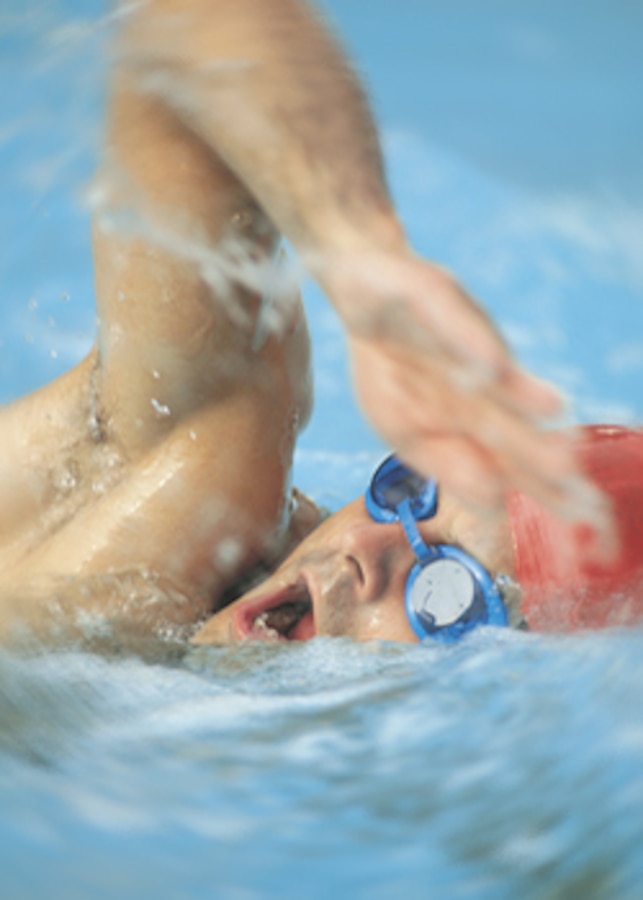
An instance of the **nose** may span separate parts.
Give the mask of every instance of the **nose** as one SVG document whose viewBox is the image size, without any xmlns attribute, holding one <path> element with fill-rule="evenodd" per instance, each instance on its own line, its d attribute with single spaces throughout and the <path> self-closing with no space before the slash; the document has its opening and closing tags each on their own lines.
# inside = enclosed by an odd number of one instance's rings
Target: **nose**
<svg viewBox="0 0 643 900">
<path fill-rule="evenodd" d="M 365 514 L 364 518 L 346 528 L 342 536 L 340 550 L 345 559 L 355 567 L 359 581 L 358 592 L 363 602 L 372 602 L 378 600 L 395 584 L 403 585 L 414 561 L 414 557 L 400 523 L 387 524 L 374 522 Z"/>
</svg>

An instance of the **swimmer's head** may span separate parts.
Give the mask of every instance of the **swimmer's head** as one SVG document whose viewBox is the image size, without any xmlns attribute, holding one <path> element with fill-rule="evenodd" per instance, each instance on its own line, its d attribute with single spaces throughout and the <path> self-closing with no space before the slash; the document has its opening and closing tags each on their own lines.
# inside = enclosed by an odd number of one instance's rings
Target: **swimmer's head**
<svg viewBox="0 0 643 900">
<path fill-rule="evenodd" d="M 361 496 L 324 521 L 297 546 L 268 578 L 210 619 L 195 636 L 195 642 L 228 644 L 251 640 L 307 640 L 315 636 L 346 636 L 360 641 L 381 640 L 415 642 L 420 639 L 408 617 L 405 601 L 409 574 L 418 565 L 417 546 L 413 548 L 399 520 L 375 521 Z M 416 523 L 417 532 L 423 546 L 449 545 L 464 549 L 494 578 L 501 573 L 513 576 L 513 558 L 509 525 L 505 515 L 482 519 L 447 495 L 441 494 L 439 507 L 432 516 Z"/>
</svg>

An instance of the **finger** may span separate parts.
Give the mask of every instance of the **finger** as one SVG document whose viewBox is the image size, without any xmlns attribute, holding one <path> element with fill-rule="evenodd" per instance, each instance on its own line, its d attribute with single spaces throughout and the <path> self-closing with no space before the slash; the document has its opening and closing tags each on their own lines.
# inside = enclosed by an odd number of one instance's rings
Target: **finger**
<svg viewBox="0 0 643 900">
<path fill-rule="evenodd" d="M 424 474 L 432 476 L 431 466 L 439 467 L 439 473 L 465 501 L 483 505 L 496 502 L 498 493 L 511 487 L 524 491 L 554 513 L 569 520 L 589 522 L 602 529 L 606 527 L 605 505 L 600 494 L 580 473 L 572 438 L 561 433 L 537 429 L 513 412 L 502 408 L 489 397 L 447 396 L 434 382 L 410 404 L 405 434 L 388 435 L 402 454 Z M 448 434 L 453 439 L 452 448 L 458 447 L 457 455 L 451 457 L 441 449 Z"/>
<path fill-rule="evenodd" d="M 560 417 L 564 409 L 564 401 L 562 395 L 549 384 L 526 373 L 511 361 L 494 372 L 488 372 L 481 378 L 479 369 L 461 361 L 445 360 L 443 364 L 444 370 L 450 382 L 450 387 L 464 398 L 469 395 L 475 398 L 484 397 L 527 422 L 542 424 Z M 437 361 L 433 360 L 433 367 Z"/>
<path fill-rule="evenodd" d="M 545 433 L 535 428 L 525 418 L 523 409 L 500 404 L 497 392 L 458 392 L 435 360 L 426 360 L 418 354 L 403 354 L 399 345 L 389 352 L 380 352 L 384 342 L 353 341 L 353 348 L 362 360 L 370 360 L 368 375 L 361 383 L 364 409 L 385 439 L 412 465 L 427 476 L 438 474 L 466 501 L 484 505 L 496 502 L 497 493 L 509 486 L 524 490 L 556 514 L 568 519 L 590 521 L 602 528 L 605 520 L 604 505 L 596 491 L 579 476 L 574 455 L 568 440 L 559 434 Z M 459 454 L 453 456 L 437 447 L 437 435 L 450 433 L 462 437 Z"/>
<path fill-rule="evenodd" d="M 508 481 L 537 500 L 559 518 L 572 522 L 584 522 L 606 534 L 611 528 L 611 517 L 608 504 L 604 496 L 582 472 L 578 464 L 572 442 L 566 447 L 560 443 L 562 436 L 550 433 L 542 433 L 539 442 L 539 469 L 532 462 L 533 449 L 529 446 L 522 447 L 520 437 L 512 441 L 513 455 L 507 454 L 501 467 Z"/>
<path fill-rule="evenodd" d="M 587 522 L 603 532 L 609 529 L 611 524 L 609 510 L 604 497 L 582 473 L 577 456 L 575 441 L 572 435 L 535 429 L 518 418 L 491 406 L 485 412 L 485 420 L 472 437 L 483 444 L 505 482 L 527 493 L 559 517 L 570 521 Z"/>
<path fill-rule="evenodd" d="M 539 418 L 552 418 L 561 414 L 565 405 L 564 397 L 554 386 L 526 372 L 518 366 L 514 365 L 504 372 L 500 381 L 499 387 L 505 398 L 506 405 L 524 416 L 525 411 Z"/>
<path fill-rule="evenodd" d="M 509 488 L 517 489 L 530 496 L 559 518 L 569 521 L 588 523 L 595 529 L 603 546 L 611 548 L 614 531 L 610 507 L 603 495 L 593 484 L 573 470 L 561 475 L 547 471 L 535 471 L 528 466 L 508 464 L 506 455 L 499 459 L 467 436 L 441 435 L 431 432 L 422 443 L 400 451 L 400 455 L 409 465 L 434 478 L 466 507 L 478 514 L 485 514 L 504 506 L 506 494 Z"/>
<path fill-rule="evenodd" d="M 382 322 L 383 333 L 366 338 L 394 357 L 399 355 L 401 364 L 418 371 L 427 366 L 432 378 L 440 366 L 449 375 L 453 387 L 462 394 L 490 394 L 501 404 L 519 413 L 526 419 L 548 419 L 561 414 L 564 405 L 561 395 L 552 386 L 521 369 L 513 359 L 507 348 L 486 319 L 478 315 L 478 311 L 470 305 L 460 309 L 457 303 L 450 306 L 441 327 L 436 324 L 439 319 L 438 303 L 430 312 L 424 311 L 419 324 L 432 329 L 426 333 L 419 329 L 417 317 L 411 317 L 403 305 L 391 310 L 386 322 Z M 455 284 L 451 290 L 460 291 Z"/>
</svg>

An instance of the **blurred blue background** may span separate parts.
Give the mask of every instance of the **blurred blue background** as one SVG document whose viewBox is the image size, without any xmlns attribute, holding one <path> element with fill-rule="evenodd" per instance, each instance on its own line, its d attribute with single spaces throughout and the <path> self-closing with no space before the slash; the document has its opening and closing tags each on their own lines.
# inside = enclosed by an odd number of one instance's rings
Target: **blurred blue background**
<svg viewBox="0 0 643 900">
<path fill-rule="evenodd" d="M 639 900 L 643 881 L 642 640 L 640 631 L 554 638 L 510 632 L 483 634 L 457 648 L 374 646 L 319 639 L 298 646 L 156 652 L 147 660 L 122 654 L 44 653 L 25 661 L 0 650 L 0 893 L 3 898 L 217 898 L 251 900 L 278 897 L 435 898 L 439 900 Z M 484 0 L 323 0 L 325 9 L 370 89 L 382 134 L 392 189 L 416 249 L 453 269 L 498 321 L 520 360 L 567 392 L 570 421 L 641 421 L 643 353 L 643 114 L 643 5 L 637 0 Z M 88 223 L 83 196 L 100 140 L 107 5 L 103 0 L 3 0 L 0 11 L 0 400 L 7 401 L 65 371 L 89 348 L 95 332 Z M 296 458 L 298 481 L 325 502 L 336 504 L 361 491 L 380 446 L 352 404 L 339 324 L 313 285 L 305 289 L 315 341 L 318 405 Z"/>
</svg>

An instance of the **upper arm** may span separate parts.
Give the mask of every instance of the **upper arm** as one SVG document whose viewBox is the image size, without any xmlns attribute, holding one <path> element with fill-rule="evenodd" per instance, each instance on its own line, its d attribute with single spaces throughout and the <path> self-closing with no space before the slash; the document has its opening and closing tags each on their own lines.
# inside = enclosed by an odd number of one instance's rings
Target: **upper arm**
<svg viewBox="0 0 643 900">
<path fill-rule="evenodd" d="M 99 386 L 101 410 L 124 445 L 148 445 L 180 420 L 229 396 L 230 391 L 251 390 L 255 379 L 265 380 L 265 367 L 283 367 L 284 340 L 255 349 L 254 341 L 262 300 L 260 290 L 263 271 L 274 254 L 278 236 L 270 222 L 238 179 L 160 98 L 138 91 L 123 77 L 114 89 L 108 123 L 105 158 L 93 190 L 95 215 L 94 240 L 96 290 L 99 321 Z M 292 311 L 293 321 L 302 315 L 295 300 Z"/>
</svg>

